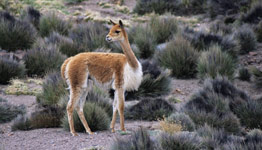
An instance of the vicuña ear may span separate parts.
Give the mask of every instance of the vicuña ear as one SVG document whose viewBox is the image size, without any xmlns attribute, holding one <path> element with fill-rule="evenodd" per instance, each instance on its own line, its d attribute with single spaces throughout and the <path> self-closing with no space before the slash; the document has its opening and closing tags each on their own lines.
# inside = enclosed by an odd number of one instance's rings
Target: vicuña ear
<svg viewBox="0 0 262 150">
<path fill-rule="evenodd" d="M 124 28 L 124 25 L 121 20 L 119 20 L 119 24 L 121 28 Z"/>
<path fill-rule="evenodd" d="M 110 22 L 114 25 L 115 25 L 117 24 L 110 19 Z"/>
</svg>

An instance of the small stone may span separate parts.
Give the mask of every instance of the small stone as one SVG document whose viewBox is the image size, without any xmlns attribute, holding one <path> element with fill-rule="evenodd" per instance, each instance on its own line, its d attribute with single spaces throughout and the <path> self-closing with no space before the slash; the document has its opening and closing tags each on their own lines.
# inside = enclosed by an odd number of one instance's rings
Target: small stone
<svg viewBox="0 0 262 150">
<path fill-rule="evenodd" d="M 249 52 L 249 55 L 254 56 L 258 55 L 257 54 L 257 52 Z"/>
</svg>

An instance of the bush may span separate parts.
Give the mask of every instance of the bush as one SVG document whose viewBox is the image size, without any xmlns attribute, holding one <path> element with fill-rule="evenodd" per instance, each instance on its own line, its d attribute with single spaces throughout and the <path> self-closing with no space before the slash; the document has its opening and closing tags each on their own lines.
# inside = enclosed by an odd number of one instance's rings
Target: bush
<svg viewBox="0 0 262 150">
<path fill-rule="evenodd" d="M 159 77 L 154 78 L 149 74 L 143 76 L 143 79 L 137 91 L 128 92 L 127 95 L 127 99 L 139 99 L 143 97 L 154 97 L 163 95 L 167 95 L 171 90 L 171 80 L 168 73 L 164 72 L 157 76 Z"/>
<path fill-rule="evenodd" d="M 30 130 L 31 128 L 30 122 L 29 118 L 24 115 L 17 115 L 19 116 L 15 118 L 11 127 L 12 131 L 21 130 Z"/>
<path fill-rule="evenodd" d="M 45 15 L 40 18 L 39 27 L 39 32 L 42 37 L 48 36 L 54 31 L 59 33 L 63 35 L 68 35 L 68 33 L 71 27 L 71 24 L 68 22 L 64 20 L 63 20 L 57 16 L 54 12 L 53 12 Z"/>
<path fill-rule="evenodd" d="M 262 70 L 261 70 L 257 68 L 252 68 L 252 72 L 254 76 L 255 84 L 257 88 L 262 88 Z"/>
<path fill-rule="evenodd" d="M 2 57 L 0 57 L 0 76 L 1 76 L 0 80 L 0 84 L 8 84 L 11 79 L 11 78 L 22 77 L 25 75 L 25 68 L 24 64 L 19 63 L 16 61 L 11 59 L 7 59 Z"/>
<path fill-rule="evenodd" d="M 235 34 L 235 39 L 239 42 L 237 43 L 241 46 L 240 47 L 239 53 L 242 54 L 246 54 L 251 51 L 256 50 L 257 42 L 255 34 L 251 28 L 250 30 L 250 27 L 246 25 L 244 25 L 238 29 L 234 34 Z"/>
<path fill-rule="evenodd" d="M 182 131 L 182 125 L 181 127 L 180 123 L 172 122 L 168 121 L 167 118 L 162 119 L 164 120 L 159 120 L 160 129 L 165 132 L 168 133 L 172 134 L 178 132 Z"/>
<path fill-rule="evenodd" d="M 43 106 L 53 106 L 57 105 L 59 101 L 61 96 L 66 94 L 68 93 L 66 89 L 67 87 L 66 83 L 65 82 L 62 78 L 60 74 L 60 72 L 51 72 L 45 76 L 45 80 L 42 86 L 42 90 L 43 89 L 41 94 L 37 95 L 37 102 Z"/>
<path fill-rule="evenodd" d="M 251 75 L 248 69 L 243 67 L 239 69 L 239 79 L 243 81 L 250 81 L 250 80 Z"/>
<path fill-rule="evenodd" d="M 43 41 L 39 41 L 40 44 L 27 52 L 23 59 L 24 59 L 28 75 L 32 76 L 33 75 L 43 76 L 44 75 L 49 71 L 54 70 L 58 70 L 64 61 L 66 57 L 60 53 L 57 49 L 57 46 L 52 44 L 46 44 L 40 43 Z"/>
<path fill-rule="evenodd" d="M 182 130 L 185 131 L 194 131 L 195 129 L 195 125 L 194 123 L 189 116 L 183 113 L 174 113 L 170 115 L 167 119 L 168 122 L 174 123 L 178 123 L 182 125 Z"/>
<path fill-rule="evenodd" d="M 215 78 L 218 76 L 225 76 L 229 78 L 229 79 L 233 79 L 236 66 L 234 61 L 230 55 L 226 53 L 221 51 L 221 47 L 218 46 L 218 45 L 214 45 L 208 49 L 208 51 L 202 53 L 200 57 L 197 65 L 198 77 L 202 79 L 207 78 L 205 77 Z"/>
<path fill-rule="evenodd" d="M 131 28 L 130 30 L 131 34 L 129 34 L 130 40 L 131 43 L 133 40 L 133 45 L 134 43 L 139 51 L 138 52 L 139 59 L 140 58 L 144 59 L 151 58 L 154 54 L 156 46 L 156 40 L 150 27 L 148 24 L 142 25 L 143 24 L 138 24 L 138 25 L 133 27 L 133 29 Z"/>
<path fill-rule="evenodd" d="M 86 0 L 64 0 L 69 3 L 74 3 L 72 4 L 76 3 L 79 3 L 84 1 L 88 1 Z"/>
<path fill-rule="evenodd" d="M 239 51 L 239 47 L 240 47 L 237 42 L 234 38 L 234 36 L 230 35 L 226 36 L 224 36 L 220 44 L 219 42 L 220 47 L 221 45 L 221 50 L 224 52 L 226 52 L 232 56 L 233 58 L 237 60 L 238 55 Z"/>
<path fill-rule="evenodd" d="M 262 14 L 262 5 L 261 1 L 256 3 L 252 6 L 252 7 L 244 16 L 242 20 L 245 22 L 250 23 L 259 23 L 260 20 L 261 22 Z"/>
<path fill-rule="evenodd" d="M 48 44 L 52 44 L 56 45 L 60 52 L 63 54 L 67 55 L 68 57 L 73 56 L 81 52 L 81 49 L 78 49 L 78 47 L 71 38 L 61 35 L 60 34 L 56 32 L 53 32 L 49 35 L 50 36 L 44 39 L 44 43 Z"/>
<path fill-rule="evenodd" d="M 178 78 L 191 78 L 195 76 L 196 72 L 196 66 L 199 54 L 198 53 L 190 44 L 190 43 L 181 37 L 179 36 L 174 39 L 174 41 L 171 41 L 163 51 L 159 53 L 158 59 L 161 65 L 162 65 L 172 70 L 172 75 Z"/>
<path fill-rule="evenodd" d="M 0 47 L 9 51 L 15 51 L 21 49 L 23 50 L 26 49 L 30 48 L 34 41 L 37 35 L 36 29 L 30 24 L 24 21 L 18 20 L 16 19 L 8 13 L 6 12 L 4 13 L 0 13 Z"/>
<path fill-rule="evenodd" d="M 196 133 L 188 132 L 182 132 L 171 135 L 166 133 L 161 134 L 159 138 L 160 144 L 162 148 L 162 149 L 167 150 L 198 150 L 203 149 L 205 148 L 203 144 L 202 143 L 202 139 Z"/>
<path fill-rule="evenodd" d="M 173 34 L 177 32 L 177 28 L 178 28 L 176 20 L 171 16 L 159 16 L 155 17 L 152 17 L 150 21 L 150 27 L 153 33 L 154 38 L 155 38 L 157 43 L 163 43 L 170 39 Z"/>
<path fill-rule="evenodd" d="M 41 15 L 40 12 L 32 7 L 28 7 L 26 11 L 24 12 L 23 13 L 21 16 L 24 21 L 29 22 L 34 25 L 35 28 L 38 29 L 39 29 L 39 23 Z"/>
<path fill-rule="evenodd" d="M 197 130 L 198 135 L 203 138 L 203 142 L 205 146 L 209 149 L 219 149 L 224 145 L 228 143 L 238 143 L 243 142 L 243 139 L 240 137 L 229 134 L 226 133 L 223 129 L 217 130 L 207 125 L 205 125 Z"/>
<path fill-rule="evenodd" d="M 107 114 L 104 109 L 103 109 L 99 106 L 98 105 L 93 103 L 87 102 L 84 106 L 84 114 L 87 122 L 89 126 L 92 131 L 96 131 L 107 130 L 109 127 L 110 120 Z M 73 119 L 75 130 L 78 132 L 85 132 L 85 131 L 84 127 L 77 114 L 75 110 L 73 114 Z M 65 115 L 62 121 L 62 126 L 64 129 L 69 131 L 69 126 L 68 119 L 67 115 Z"/>
<path fill-rule="evenodd" d="M 141 128 L 140 128 L 132 134 L 130 138 L 128 139 L 127 140 L 122 138 L 123 139 L 117 138 L 112 144 L 110 149 L 113 150 L 155 150 L 159 149 L 158 145 L 152 140 L 150 138 L 149 134 L 145 129 Z"/>
<path fill-rule="evenodd" d="M 10 121 L 17 117 L 20 114 L 24 114 L 26 112 L 25 108 L 26 107 L 22 105 L 20 106 L 15 106 L 5 103 L 1 102 L 0 105 L 0 123 L 5 123 Z"/>
<path fill-rule="evenodd" d="M 80 52 L 89 52 L 93 51 L 98 48 L 107 47 L 108 47 L 108 44 L 105 39 L 106 35 L 108 32 L 103 24 L 96 22 L 87 22 L 89 23 L 85 23 L 79 24 L 73 27 L 69 32 L 69 36 L 73 41 L 77 47 L 77 51 Z"/>
<path fill-rule="evenodd" d="M 262 21 L 260 21 L 255 30 L 256 35 L 257 39 L 258 42 L 262 43 Z"/>
<path fill-rule="evenodd" d="M 12 129 L 13 131 L 18 130 L 29 130 L 41 128 L 49 128 L 60 127 L 61 123 L 61 119 L 62 119 L 64 115 L 64 111 L 60 108 L 56 107 L 46 107 L 39 111 L 33 112 L 31 116 L 29 117 L 24 116 L 20 116 L 17 118 L 15 120 L 12 126 Z"/>
<path fill-rule="evenodd" d="M 168 116 L 175 110 L 173 106 L 166 101 L 162 99 L 158 98 L 154 99 L 147 98 L 143 99 L 136 105 L 129 107 L 131 108 L 126 109 L 125 118 L 135 120 L 150 120 L 148 121 L 156 120 L 160 118 L 163 118 L 163 116 Z"/>
<path fill-rule="evenodd" d="M 139 13 L 137 14 L 142 15 L 146 13 L 154 12 L 160 14 L 162 14 L 169 11 L 172 12 L 176 7 L 175 3 L 177 3 L 172 1 L 173 0 L 140 0 L 138 1 L 137 1 L 136 5 L 133 11 L 136 13 Z"/>
<path fill-rule="evenodd" d="M 259 128 L 262 129 L 262 120 L 261 116 L 262 114 L 262 102 L 257 100 L 253 100 L 249 99 L 248 101 L 240 103 L 234 107 L 232 111 L 238 116 L 242 125 L 249 129 Z"/>
<path fill-rule="evenodd" d="M 223 0 L 207 0 L 207 13 L 212 17 L 214 17 L 218 15 L 236 14 L 240 11 L 245 7 L 251 3 L 245 0 L 229 0 L 231 1 Z"/>
<path fill-rule="evenodd" d="M 222 97 L 216 94 L 212 93 L 205 93 L 204 91 L 200 91 L 200 92 L 192 97 L 192 99 L 187 102 L 185 106 L 185 111 L 190 117 L 196 125 L 198 127 L 200 127 L 206 124 L 207 124 L 215 128 L 221 129 L 225 129 L 226 132 L 231 133 L 239 134 L 241 129 L 240 124 L 238 119 L 230 110 L 228 101 Z"/>
</svg>

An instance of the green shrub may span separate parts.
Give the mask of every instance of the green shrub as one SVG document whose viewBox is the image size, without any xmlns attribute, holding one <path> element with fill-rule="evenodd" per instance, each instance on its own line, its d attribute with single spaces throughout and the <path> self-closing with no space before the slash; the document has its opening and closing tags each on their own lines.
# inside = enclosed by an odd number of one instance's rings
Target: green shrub
<svg viewBox="0 0 262 150">
<path fill-rule="evenodd" d="M 163 116 L 168 116 L 175 110 L 173 106 L 163 99 L 159 98 L 154 99 L 152 98 L 146 98 L 141 100 L 139 100 L 141 101 L 137 104 L 127 109 L 125 113 L 125 118 L 135 120 L 150 120 L 148 121 L 156 120 L 160 118 L 163 118 Z"/>
<path fill-rule="evenodd" d="M 77 51 L 82 52 L 88 52 L 95 51 L 95 49 L 104 47 L 108 47 L 108 43 L 105 39 L 106 35 L 108 32 L 105 26 L 102 24 L 98 22 L 87 22 L 89 23 L 85 23 L 79 24 L 75 26 L 69 31 L 69 35 L 68 35 L 73 41 L 77 47 Z"/>
<path fill-rule="evenodd" d="M 149 25 L 147 24 L 141 25 L 143 24 L 139 24 L 135 26 L 133 26 L 130 30 L 129 34 L 130 42 L 136 45 L 136 46 L 138 50 L 138 54 L 139 58 L 144 58 L 142 59 L 151 58 L 154 54 L 156 46 L 156 40 L 151 29 Z"/>
<path fill-rule="evenodd" d="M 9 14 L 10 13 L 4 12 L 6 13 L 0 13 L 0 47 L 3 49 L 10 51 L 22 50 L 26 49 L 31 48 L 31 46 L 34 42 L 37 35 L 36 29 L 30 23 L 23 21 L 15 19 L 14 17 Z"/>
<path fill-rule="evenodd" d="M 173 34 L 177 32 L 178 28 L 176 20 L 171 16 L 158 16 L 156 17 L 152 17 L 150 21 L 150 27 L 152 31 L 157 43 L 163 43 L 170 39 Z"/>
<path fill-rule="evenodd" d="M 198 53 L 190 44 L 190 43 L 183 38 L 179 36 L 174 39 L 174 41 L 169 42 L 166 48 L 161 52 L 160 51 L 158 59 L 160 63 L 160 64 L 172 70 L 172 75 L 178 78 L 191 78 L 195 76 L 196 72 L 196 66 L 199 54 Z"/>
<path fill-rule="evenodd" d="M 234 61 L 230 55 L 226 53 L 221 51 L 221 48 L 217 45 L 212 45 L 206 52 L 202 52 L 197 65 L 198 77 L 202 79 L 207 78 L 205 77 L 215 78 L 218 76 L 225 76 L 229 78 L 229 79 L 233 79 L 236 66 Z"/>
<path fill-rule="evenodd" d="M 37 102 L 42 105 L 45 106 L 53 106 L 58 104 L 58 100 L 59 101 L 61 96 L 66 94 L 68 93 L 66 89 L 67 87 L 67 86 L 65 82 L 62 78 L 60 74 L 60 72 L 51 72 L 45 76 L 45 80 L 42 86 L 42 94 L 41 92 L 38 96 L 37 94 Z"/>
<path fill-rule="evenodd" d="M 170 115 L 167 119 L 168 122 L 181 124 L 182 126 L 182 130 L 185 131 L 194 131 L 195 129 L 195 125 L 194 123 L 189 116 L 184 113 L 174 113 Z"/>
<path fill-rule="evenodd" d="M 39 32 L 42 37 L 48 36 L 54 31 L 59 33 L 63 35 L 68 35 L 68 33 L 72 25 L 68 22 L 64 20 L 59 17 L 53 12 L 45 15 L 40 18 L 39 27 Z"/>
<path fill-rule="evenodd" d="M 262 70 L 261 70 L 257 68 L 252 68 L 252 72 L 254 76 L 255 84 L 257 88 L 262 88 Z"/>
<path fill-rule="evenodd" d="M 242 67 L 242 68 L 239 69 L 239 79 L 243 81 L 250 81 L 251 74 L 247 68 Z"/>
<path fill-rule="evenodd" d="M 0 123 L 5 123 L 10 121 L 17 117 L 20 114 L 24 114 L 26 112 L 25 108 L 26 107 L 22 105 L 20 106 L 16 106 L 5 103 L 2 103 L 1 101 L 0 106 Z"/>
<path fill-rule="evenodd" d="M 28 75 L 32 76 L 33 75 L 44 76 L 47 72 L 53 70 L 59 70 L 66 57 L 60 53 L 57 49 L 57 46 L 52 44 L 44 44 L 41 40 L 37 43 L 40 43 L 32 49 L 28 51 L 27 52 L 23 59 L 25 63 Z"/>
<path fill-rule="evenodd" d="M 262 43 L 262 21 L 260 21 L 255 30 L 256 35 L 257 39 L 258 42 Z"/>
<path fill-rule="evenodd" d="M 235 39 L 239 42 L 237 43 L 241 46 L 240 47 L 239 53 L 242 54 L 246 54 L 251 51 L 256 50 L 257 44 L 257 42 L 255 34 L 251 28 L 247 25 L 244 25 L 238 29 L 235 33 Z"/>
<path fill-rule="evenodd" d="M 178 132 L 180 133 L 176 133 L 172 135 L 171 135 L 167 133 L 162 133 L 159 138 L 160 144 L 162 148 L 162 149 L 167 150 L 198 150 L 203 149 L 205 148 L 202 142 L 201 136 L 200 138 L 196 133 L 190 132 Z"/>
<path fill-rule="evenodd" d="M 110 120 L 107 114 L 104 109 L 99 106 L 98 105 L 93 103 L 87 102 L 84 106 L 84 114 L 87 122 L 89 126 L 92 131 L 96 131 L 107 130 L 109 127 Z M 79 118 L 76 112 L 77 111 L 74 111 L 73 116 L 75 130 L 78 132 L 85 132 L 85 131 L 84 127 Z M 64 129 L 69 131 L 69 130 L 68 118 L 66 114 L 62 121 L 62 126 Z"/>
<path fill-rule="evenodd" d="M 159 149 L 158 145 L 152 140 L 150 138 L 149 134 L 145 129 L 141 128 L 140 128 L 131 135 L 128 139 L 118 138 L 114 141 L 110 148 L 112 150 L 155 150 Z"/>
<path fill-rule="evenodd" d="M 22 77 L 25 75 L 25 70 L 26 72 L 24 64 L 19 63 L 16 61 L 11 59 L 7 59 L 2 57 L 0 57 L 0 76 L 1 76 L 0 80 L 0 84 L 8 84 L 11 79 L 11 78 Z"/>
<path fill-rule="evenodd" d="M 239 118 L 242 125 L 249 129 L 253 129 L 257 128 L 262 129 L 262 117 L 261 119 L 262 111 L 262 101 L 249 99 L 248 101 L 240 103 L 234 107 L 233 106 L 233 110 L 232 110 L 238 117 Z"/>
</svg>

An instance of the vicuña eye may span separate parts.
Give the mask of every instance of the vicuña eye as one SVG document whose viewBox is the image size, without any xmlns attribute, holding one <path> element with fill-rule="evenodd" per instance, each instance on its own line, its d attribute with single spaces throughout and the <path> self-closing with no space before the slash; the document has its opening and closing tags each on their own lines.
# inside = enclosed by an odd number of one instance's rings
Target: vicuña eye
<svg viewBox="0 0 262 150">
<path fill-rule="evenodd" d="M 117 30 L 114 32 L 117 33 L 117 34 L 121 32 Z"/>
</svg>

